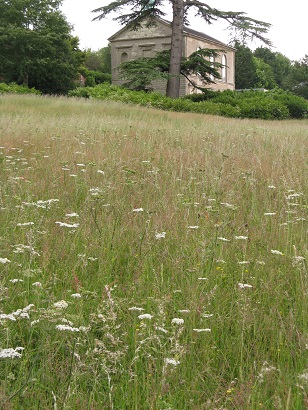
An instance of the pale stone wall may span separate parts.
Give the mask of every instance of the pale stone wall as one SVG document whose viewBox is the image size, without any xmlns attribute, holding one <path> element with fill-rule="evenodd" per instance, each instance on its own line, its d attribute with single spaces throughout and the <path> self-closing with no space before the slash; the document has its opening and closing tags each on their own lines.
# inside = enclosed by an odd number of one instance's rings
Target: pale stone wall
<svg viewBox="0 0 308 410">
<path fill-rule="evenodd" d="M 160 20 L 155 26 L 148 27 L 144 26 L 137 30 L 130 30 L 126 28 L 121 30 L 109 39 L 111 48 L 112 83 L 119 86 L 122 82 L 119 78 L 119 73 L 117 67 L 124 61 L 130 61 L 142 57 L 153 57 L 157 52 L 171 48 L 171 26 Z M 234 50 L 226 46 L 218 41 L 214 42 L 195 35 L 186 34 L 184 36 L 184 55 L 188 56 L 199 48 L 209 48 L 222 49 L 226 52 L 220 54 L 217 61 L 220 62 L 224 53 L 227 59 L 226 80 L 216 80 L 216 84 L 210 84 L 205 87 L 217 90 L 234 89 Z M 194 92 L 198 92 L 185 78 L 181 78 L 180 89 L 180 96 Z M 166 81 L 162 80 L 152 84 L 153 89 L 164 94 L 166 90 Z M 203 86 L 200 80 L 195 76 L 194 81 Z"/>
</svg>

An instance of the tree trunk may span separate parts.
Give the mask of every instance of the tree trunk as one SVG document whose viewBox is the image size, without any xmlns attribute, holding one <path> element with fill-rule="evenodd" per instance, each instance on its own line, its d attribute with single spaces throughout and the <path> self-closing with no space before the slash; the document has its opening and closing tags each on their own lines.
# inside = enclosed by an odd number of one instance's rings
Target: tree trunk
<svg viewBox="0 0 308 410">
<path fill-rule="evenodd" d="M 181 60 L 183 49 L 183 41 L 184 19 L 184 0 L 173 0 L 173 15 L 172 30 L 171 47 L 170 64 L 169 73 L 170 77 L 167 84 L 167 96 L 173 98 L 178 98 L 180 89 L 180 74 Z"/>
</svg>

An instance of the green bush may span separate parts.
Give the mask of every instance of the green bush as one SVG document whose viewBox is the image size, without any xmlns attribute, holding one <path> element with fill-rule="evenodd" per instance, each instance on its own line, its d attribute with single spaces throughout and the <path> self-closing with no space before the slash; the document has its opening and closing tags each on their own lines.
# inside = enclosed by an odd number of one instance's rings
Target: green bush
<svg viewBox="0 0 308 410">
<path fill-rule="evenodd" d="M 258 91 L 236 92 L 229 90 L 221 92 L 208 91 L 204 94 L 193 94 L 182 98 L 176 99 L 168 98 L 158 93 L 139 91 L 133 91 L 126 88 L 103 83 L 94 87 L 86 87 L 73 90 L 68 94 L 71 96 L 101 99 L 106 99 L 172 111 L 191 112 L 216 115 L 237 118 L 255 118 L 271 120 L 276 119 L 280 120 L 290 118 L 307 118 L 308 102 L 302 98 L 283 91 L 263 92 Z"/>
<path fill-rule="evenodd" d="M 8 84 L 4 83 L 0 83 L 0 94 L 10 93 L 21 94 L 34 94 L 41 95 L 41 92 L 33 88 L 30 88 L 26 86 L 22 85 L 18 85 L 15 83 L 10 83 Z"/>
</svg>

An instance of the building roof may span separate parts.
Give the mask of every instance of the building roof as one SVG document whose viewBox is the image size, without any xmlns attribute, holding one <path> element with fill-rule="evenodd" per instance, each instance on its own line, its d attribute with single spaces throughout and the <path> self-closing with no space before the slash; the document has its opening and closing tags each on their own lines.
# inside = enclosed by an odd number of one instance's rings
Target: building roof
<svg viewBox="0 0 308 410">
<path fill-rule="evenodd" d="M 212 43 L 216 43 L 219 46 L 226 48 L 233 49 L 233 47 L 231 47 L 224 43 L 202 32 L 197 31 L 190 28 L 186 26 L 184 26 L 184 34 L 192 36 L 201 38 Z M 128 28 L 129 28 L 129 24 L 114 34 L 109 38 L 108 37 L 108 41 L 110 41 L 114 40 L 117 36 L 119 34 L 123 32 Z M 154 18 L 161 23 L 169 26 L 170 27 L 172 26 L 172 22 L 165 20 L 161 18 Z"/>
</svg>

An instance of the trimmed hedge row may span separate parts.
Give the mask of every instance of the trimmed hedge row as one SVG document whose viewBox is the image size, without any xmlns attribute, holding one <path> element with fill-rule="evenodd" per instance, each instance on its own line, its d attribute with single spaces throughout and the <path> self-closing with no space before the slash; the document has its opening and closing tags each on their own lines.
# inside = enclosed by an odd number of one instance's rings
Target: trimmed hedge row
<svg viewBox="0 0 308 410">
<path fill-rule="evenodd" d="M 220 115 L 228 117 L 237 118 L 281 119 L 296 118 L 308 118 L 308 101 L 302 98 L 281 90 L 266 92 L 255 91 L 243 92 L 226 91 L 220 92 L 208 91 L 204 94 L 194 94 L 178 99 L 170 99 L 158 93 L 148 93 L 140 91 L 134 91 L 104 83 L 93 87 L 78 88 L 70 92 L 68 96 L 101 99 L 106 99 L 166 110 L 184 112 L 191 112 L 216 115 Z"/>
</svg>

